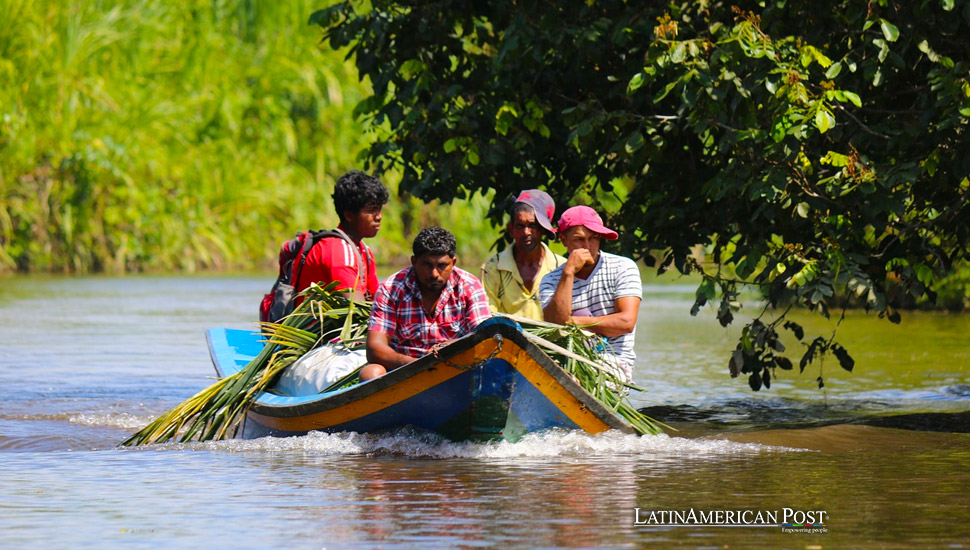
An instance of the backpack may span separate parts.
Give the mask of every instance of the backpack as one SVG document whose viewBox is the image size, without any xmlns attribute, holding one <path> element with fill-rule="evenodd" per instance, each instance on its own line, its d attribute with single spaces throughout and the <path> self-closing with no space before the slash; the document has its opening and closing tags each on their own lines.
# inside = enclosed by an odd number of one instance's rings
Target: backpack
<svg viewBox="0 0 970 550">
<path fill-rule="evenodd" d="M 330 230 L 310 231 L 297 233 L 295 237 L 282 243 L 279 254 L 279 275 L 270 292 L 264 295 L 259 307 L 259 318 L 261 322 L 276 322 L 293 312 L 297 288 L 306 258 L 311 249 L 321 240 L 328 237 L 335 237 L 343 239 L 350 244 L 356 253 L 357 247 L 345 233 L 339 229 Z"/>
</svg>

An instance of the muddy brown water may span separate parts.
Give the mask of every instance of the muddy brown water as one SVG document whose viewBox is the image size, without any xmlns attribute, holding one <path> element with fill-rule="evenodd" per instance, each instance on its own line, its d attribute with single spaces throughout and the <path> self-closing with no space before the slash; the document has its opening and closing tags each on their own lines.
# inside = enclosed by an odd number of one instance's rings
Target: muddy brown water
<svg viewBox="0 0 970 550">
<path fill-rule="evenodd" d="M 263 276 L 0 279 L 0 535 L 4 547 L 91 548 L 662 548 L 903 548 L 970 547 L 970 317 L 928 313 L 906 314 L 901 326 L 851 312 L 837 333 L 857 362 L 853 373 L 843 372 L 834 361 L 778 375 L 770 390 L 756 393 L 727 375 L 727 359 L 740 325 L 722 330 L 710 313 L 690 318 L 691 286 L 646 286 L 638 324 L 636 380 L 648 390 L 632 396 L 634 403 L 680 430 L 656 438 L 557 432 L 533 435 L 516 444 L 458 444 L 407 431 L 379 436 L 347 434 L 118 449 L 119 440 L 212 381 L 203 331 L 210 326 L 252 328 L 258 300 L 269 284 Z M 831 334 L 835 322 L 797 316 L 810 334 Z M 826 389 L 816 388 L 821 373 Z"/>
</svg>

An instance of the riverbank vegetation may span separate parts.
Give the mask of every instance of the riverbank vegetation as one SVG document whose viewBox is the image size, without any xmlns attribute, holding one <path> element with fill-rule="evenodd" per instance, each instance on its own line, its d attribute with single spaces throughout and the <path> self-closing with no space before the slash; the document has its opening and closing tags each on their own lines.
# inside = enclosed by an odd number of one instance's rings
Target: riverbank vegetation
<svg viewBox="0 0 970 550">
<path fill-rule="evenodd" d="M 498 236 L 503 200 L 522 188 L 541 186 L 553 191 L 561 209 L 573 201 L 594 204 L 625 231 L 618 250 L 655 264 L 662 272 L 703 269 L 710 282 L 698 294 L 729 321 L 738 286 L 726 273 L 764 284 L 767 295 L 819 309 L 847 302 L 895 317 L 901 307 L 939 307 L 956 310 L 970 306 L 970 268 L 966 256 L 968 44 L 959 39 L 970 17 L 966 1 L 944 1 L 908 8 L 889 3 L 832 2 L 832 10 L 794 1 L 748 12 L 718 8 L 702 14 L 676 3 L 649 8 L 605 2 L 568 13 L 551 4 L 531 15 L 509 6 L 453 11 L 435 19 L 384 1 L 373 4 L 387 19 L 357 19 L 352 3 L 314 16 L 331 38 L 321 47 L 321 28 L 305 24 L 320 4 L 306 0 L 271 2 L 115 0 L 64 3 L 0 0 L 0 85 L 0 272 L 126 272 L 272 269 L 279 242 L 301 230 L 335 225 L 329 197 L 334 180 L 346 169 L 363 167 L 362 149 L 399 197 L 387 206 L 384 228 L 373 244 L 380 263 L 401 265 L 416 229 L 438 223 L 457 233 L 465 268 L 473 268 Z M 698 247 L 711 252 L 700 265 L 688 260 Z M 394 36 L 378 50 L 369 37 Z M 862 298 L 834 302 L 829 293 Z M 348 63 L 345 47 L 361 45 Z"/>
<path fill-rule="evenodd" d="M 307 25 L 308 15 L 321 4 L 304 0 L 272 2 L 209 0 L 170 2 L 154 0 L 51 2 L 0 0 L 0 107 L 0 272 L 126 272 L 272 269 L 280 242 L 303 230 L 336 225 L 330 197 L 335 180 L 343 171 L 359 167 L 357 155 L 370 139 L 354 116 L 354 108 L 368 93 L 343 53 L 320 47 L 320 29 Z M 490 201 L 481 194 L 459 206 L 424 202 L 406 195 L 388 204 L 383 231 L 372 245 L 381 263 L 398 263 L 409 255 L 411 237 L 423 226 L 439 223 L 455 231 L 465 257 L 482 258 L 496 236 L 484 217 Z M 398 177 L 388 172 L 384 180 L 395 191 Z"/>
</svg>

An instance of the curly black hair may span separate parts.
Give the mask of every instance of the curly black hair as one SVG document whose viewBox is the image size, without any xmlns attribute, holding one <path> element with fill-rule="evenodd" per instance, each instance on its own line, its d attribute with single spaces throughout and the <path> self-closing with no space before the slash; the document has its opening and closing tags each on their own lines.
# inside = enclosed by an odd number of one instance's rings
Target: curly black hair
<svg viewBox="0 0 970 550">
<path fill-rule="evenodd" d="M 364 208 L 370 206 L 382 206 L 389 201 L 389 191 L 378 178 L 358 170 L 352 170 L 341 176 L 337 182 L 332 196 L 335 210 L 344 222 L 344 213 L 348 211 L 358 213 Z"/>
<path fill-rule="evenodd" d="M 424 229 L 418 234 L 413 242 L 412 251 L 415 256 L 421 256 L 427 254 L 431 256 L 438 256 L 447 255 L 454 259 L 457 251 L 456 240 L 453 234 L 447 230 L 440 227 L 431 227 Z"/>
</svg>

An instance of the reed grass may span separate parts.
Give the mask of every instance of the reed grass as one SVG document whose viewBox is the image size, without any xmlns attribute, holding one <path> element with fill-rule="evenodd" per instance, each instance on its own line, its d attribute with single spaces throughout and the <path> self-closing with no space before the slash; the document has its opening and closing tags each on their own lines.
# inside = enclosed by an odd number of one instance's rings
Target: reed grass
<svg viewBox="0 0 970 550">
<path fill-rule="evenodd" d="M 309 0 L 258 2 L 254 0 L 80 0 L 76 2 L 0 0 L 0 147 L 0 272 L 104 272 L 236 270 L 272 268 L 280 242 L 303 230 L 333 227 L 338 221 L 330 200 L 335 179 L 351 168 L 361 168 L 356 157 L 370 138 L 352 112 L 368 88 L 342 53 L 321 46 L 321 29 L 307 24 L 308 15 L 322 6 Z M 453 224 L 463 247 L 481 241 L 480 234 L 490 232 L 483 216 L 467 216 L 483 199 L 439 209 L 408 199 L 390 203 L 377 260 L 383 263 L 409 256 L 410 240 L 424 224 L 463 219 L 471 223 Z M 415 220 L 405 228 L 401 218 Z"/>
<path fill-rule="evenodd" d="M 511 315 L 502 315 L 519 323 L 529 339 L 540 347 L 561 367 L 567 372 L 589 393 L 601 403 L 627 421 L 640 435 L 664 433 L 664 429 L 675 431 L 677 430 L 642 413 L 633 406 L 627 398 L 629 391 L 647 391 L 637 385 L 623 381 L 618 376 L 614 367 L 603 360 L 604 339 L 576 325 L 559 325 Z"/>
</svg>

